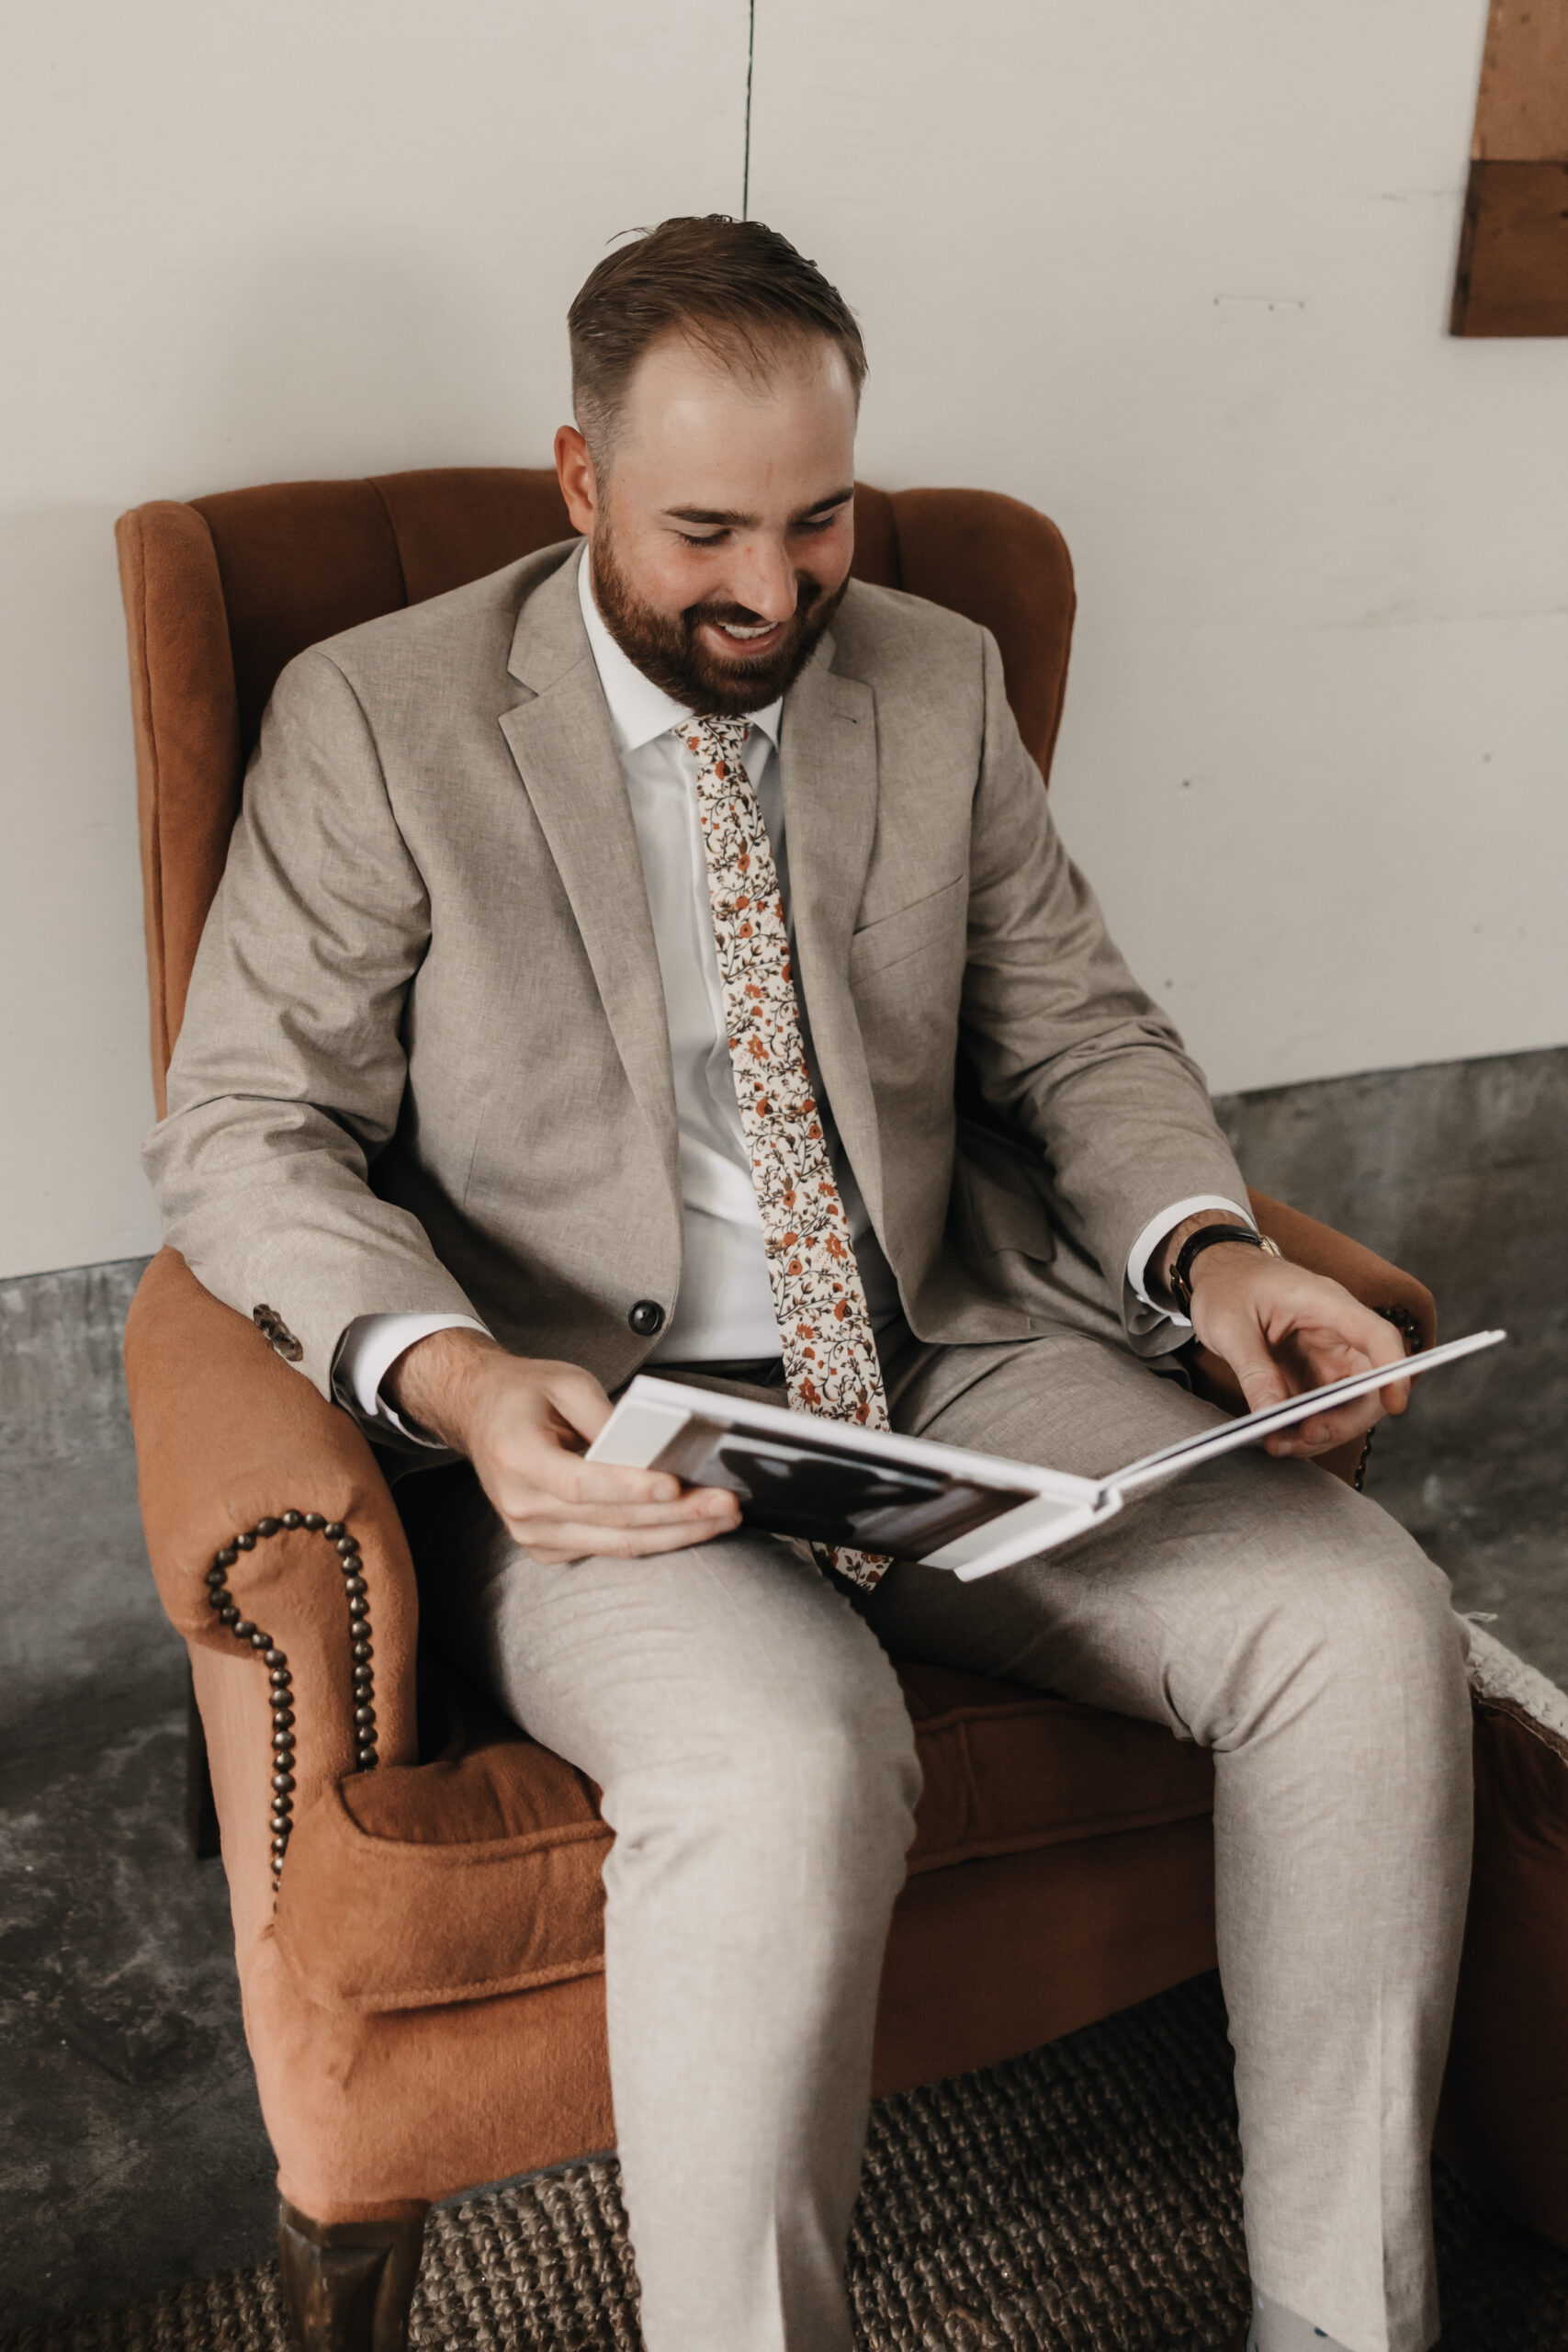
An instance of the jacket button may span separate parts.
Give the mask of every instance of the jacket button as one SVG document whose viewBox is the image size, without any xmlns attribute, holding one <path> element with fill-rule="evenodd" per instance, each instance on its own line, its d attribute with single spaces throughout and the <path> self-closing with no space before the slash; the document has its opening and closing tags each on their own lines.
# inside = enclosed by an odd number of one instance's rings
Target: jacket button
<svg viewBox="0 0 1568 2352">
<path fill-rule="evenodd" d="M 630 1309 L 627 1319 L 630 1329 L 639 1338 L 650 1339 L 656 1336 L 663 1327 L 665 1320 L 664 1310 L 657 1301 L 645 1299 L 637 1302 Z"/>
<path fill-rule="evenodd" d="M 253 1310 L 253 1319 L 274 1350 L 288 1362 L 297 1364 L 302 1357 L 303 1350 L 301 1344 L 282 1321 L 275 1310 L 265 1304 L 258 1304 Z"/>
</svg>

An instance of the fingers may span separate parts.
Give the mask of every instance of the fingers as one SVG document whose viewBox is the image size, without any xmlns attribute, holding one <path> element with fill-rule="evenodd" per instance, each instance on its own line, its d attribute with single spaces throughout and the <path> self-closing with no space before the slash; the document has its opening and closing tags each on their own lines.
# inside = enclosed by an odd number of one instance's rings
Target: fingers
<svg viewBox="0 0 1568 2352">
<path fill-rule="evenodd" d="M 1355 1374 L 1404 1363 L 1403 1344 L 1393 1326 L 1328 1279 L 1276 1261 L 1248 1262 L 1237 1252 L 1220 1252 L 1201 1296 L 1194 1295 L 1194 1321 L 1204 1343 L 1229 1362 L 1252 1411 Z M 1394 1377 L 1384 1387 L 1325 1411 L 1264 1441 L 1267 1452 L 1275 1456 L 1312 1456 L 1364 1437 L 1385 1412 L 1402 1413 L 1408 1404 L 1411 1384 L 1407 1377 Z"/>
<path fill-rule="evenodd" d="M 1335 1328 L 1300 1328 L 1292 1336 L 1306 1374 L 1305 1385 L 1321 1385 L 1344 1376 L 1404 1360 L 1403 1341 L 1386 1321 L 1352 1302 Z M 1315 1456 L 1367 1435 L 1385 1413 L 1402 1414 L 1408 1405 L 1412 1384 L 1408 1378 L 1399 1378 L 1380 1388 L 1315 1416 L 1267 1442 L 1267 1450 L 1277 1455 Z"/>
<path fill-rule="evenodd" d="M 1408 1379 L 1401 1379 L 1314 1416 L 1264 1442 L 1266 1450 L 1276 1456 L 1314 1456 L 1343 1445 L 1369 1433 L 1385 1413 L 1403 1413 L 1408 1402 L 1412 1385 Z"/>
<path fill-rule="evenodd" d="M 1201 1336 L 1206 1344 L 1228 1362 L 1241 1387 L 1248 1409 L 1254 1411 L 1283 1401 L 1296 1391 L 1281 1367 L 1271 1355 L 1261 1327 L 1250 1314 L 1229 1312 L 1211 1317 Z"/>
<path fill-rule="evenodd" d="M 511 1442 L 489 1466 L 488 1490 L 514 1542 L 540 1560 L 563 1561 L 591 1556 L 637 1557 L 704 1543 L 739 1524 L 739 1506 L 731 1492 L 716 1487 L 686 1488 L 671 1474 L 584 1461 L 571 1447 L 568 1431 L 547 1411 L 508 1432 Z"/>
<path fill-rule="evenodd" d="M 567 1517 L 536 1510 L 503 1515 L 510 1535 L 532 1556 L 548 1566 L 594 1556 L 627 1559 L 650 1556 L 699 1544 L 733 1530 L 740 1521 L 737 1498 L 718 1490 L 695 1490 L 705 1507 L 660 1518 L 655 1523 L 627 1523 L 620 1520 Z"/>
<path fill-rule="evenodd" d="M 581 1368 L 570 1363 L 541 1363 L 540 1393 L 547 1397 L 572 1430 L 592 1443 L 608 1421 L 612 1409 L 607 1394 L 598 1381 Z"/>
<path fill-rule="evenodd" d="M 1378 1391 L 1325 1413 L 1321 1413 L 1265 1441 L 1265 1450 L 1278 1457 L 1315 1455 L 1334 1449 L 1366 1434 L 1382 1416 Z"/>
<path fill-rule="evenodd" d="M 723 1489 L 693 1489 L 682 1494 L 673 1502 L 654 1504 L 602 1502 L 575 1506 L 545 1490 L 518 1481 L 500 1484 L 497 1506 L 510 1527 L 527 1522 L 536 1532 L 589 1526 L 623 1532 L 653 1532 L 698 1527 L 704 1535 L 736 1523 L 739 1511 L 735 1497 Z"/>
<path fill-rule="evenodd" d="M 546 1430 L 515 1448 L 512 1461 L 520 1478 L 575 1511 L 611 1508 L 678 1508 L 683 1495 L 681 1481 L 671 1474 L 604 1464 L 590 1464 L 567 1449 L 553 1432 Z"/>
<path fill-rule="evenodd" d="M 539 1367 L 544 1375 L 510 1395 L 505 1420 L 494 1430 L 491 1448 L 497 1470 L 506 1482 L 537 1489 L 574 1510 L 605 1506 L 674 1506 L 682 1494 L 681 1480 L 670 1473 L 585 1461 L 581 1448 L 603 1428 L 611 1409 L 605 1392 L 592 1377 L 571 1365 Z"/>
<path fill-rule="evenodd" d="M 1348 1301 L 1349 1312 L 1342 1312 L 1334 1338 L 1340 1340 L 1347 1353 L 1361 1360 L 1347 1367 L 1351 1370 L 1401 1364 L 1406 1360 L 1406 1348 L 1402 1334 L 1384 1317 L 1356 1301 Z M 1398 1378 L 1376 1394 L 1383 1400 L 1382 1410 L 1397 1413 L 1403 1411 L 1409 1400 L 1411 1383 L 1408 1378 Z"/>
<path fill-rule="evenodd" d="M 719 1488 L 687 1489 L 671 1473 L 585 1461 L 582 1447 L 604 1427 L 612 1408 L 602 1385 L 581 1368 L 561 1363 L 507 1358 L 497 1351 L 497 1363 L 486 1367 L 483 1410 L 468 1452 L 486 1492 L 513 1539 L 538 1559 L 567 1560 L 601 1553 L 615 1556 L 637 1556 L 705 1542 L 739 1523 L 735 1497 Z"/>
</svg>

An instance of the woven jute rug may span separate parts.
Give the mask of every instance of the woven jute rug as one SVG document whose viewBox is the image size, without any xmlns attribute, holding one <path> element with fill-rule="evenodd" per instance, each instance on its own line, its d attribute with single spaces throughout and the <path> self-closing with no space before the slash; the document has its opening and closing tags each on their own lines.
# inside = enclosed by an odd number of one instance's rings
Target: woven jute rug
<svg viewBox="0 0 1568 2352">
<path fill-rule="evenodd" d="M 1165 2352 L 1221 2346 L 1247 2299 L 1230 2057 L 1217 1982 L 1206 1977 L 1016 2062 L 882 2102 L 874 2112 L 849 2263 L 859 2343 L 865 2352 Z M 635 2284 L 615 2163 L 590 2161 L 439 2209 L 430 2219 L 412 2327 L 421 2352 L 638 2352 Z M 1444 2312 L 1443 2352 L 1563 2352 L 1568 2346 L 1568 2256 L 1490 2216 L 1438 2167 L 1437 2206 Z M 0 2339 L 0 2352 L 282 2352 L 285 2341 L 276 2275 L 268 2266 L 196 2284 L 149 2301 Z"/>
</svg>

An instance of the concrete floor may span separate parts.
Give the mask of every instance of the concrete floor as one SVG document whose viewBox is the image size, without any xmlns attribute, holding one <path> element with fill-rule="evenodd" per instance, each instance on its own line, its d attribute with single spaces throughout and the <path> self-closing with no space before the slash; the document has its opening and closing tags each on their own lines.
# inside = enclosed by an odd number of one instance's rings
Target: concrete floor
<svg viewBox="0 0 1568 2352">
<path fill-rule="evenodd" d="M 243 2039 L 221 1865 L 191 1860 L 183 1832 L 184 1655 L 157 1608 L 137 1519 L 133 1460 L 123 1449 L 15 1468 L 0 1479 L 0 1553 L 8 1589 L 24 1575 L 36 1601 L 27 1658 L 5 1660 L 6 1721 L 0 1742 L 0 2333 L 50 2314 L 79 2312 L 258 2257 L 270 2242 L 273 2170 Z M 47 1644 L 58 1628 L 61 1670 L 50 1672 Z M 85 1651 L 98 1653 L 89 1672 L 73 1671 Z M 7 1651 L 13 1651 L 16 1614 L 7 1605 Z"/>
<path fill-rule="evenodd" d="M 220 1866 L 190 1861 L 183 1836 L 183 1657 L 158 1610 L 141 1541 L 115 1336 L 138 1269 L 125 1265 L 0 1284 L 0 2331 L 148 2292 L 265 2255 L 272 2228 L 271 2165 L 241 2034 Z M 1369 1487 L 1453 1575 L 1457 1606 L 1495 1611 L 1497 1635 L 1568 1686 L 1568 1506 L 1562 1446 L 1568 1408 L 1568 1050 L 1290 1088 L 1222 1106 L 1252 1182 L 1364 1239 L 1432 1284 L 1447 1333 L 1500 1321 L 1517 1335 L 1506 1355 L 1435 1376 L 1403 1424 L 1381 1434 Z"/>
</svg>

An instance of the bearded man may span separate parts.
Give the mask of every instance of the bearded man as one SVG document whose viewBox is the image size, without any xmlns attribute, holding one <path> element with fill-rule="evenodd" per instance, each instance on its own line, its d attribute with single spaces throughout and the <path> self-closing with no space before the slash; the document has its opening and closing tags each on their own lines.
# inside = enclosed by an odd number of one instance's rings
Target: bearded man
<svg viewBox="0 0 1568 2352">
<path fill-rule="evenodd" d="M 861 2163 L 879 1968 L 918 1794 L 913 1740 L 888 1654 L 972 1668 L 1159 1722 L 1213 1753 L 1219 1951 L 1236 2055 L 1258 2352 L 1424 2352 L 1437 2334 L 1426 2160 L 1453 1991 L 1469 1857 L 1469 1700 L 1444 1580 L 1397 1525 L 1306 1461 L 1404 1405 L 1402 1384 L 1156 1493 L 1090 1538 L 967 1587 L 933 1569 L 841 1555 L 828 1571 L 740 1523 L 732 1496 L 582 1459 L 618 1388 L 641 1368 L 1077 1472 L 1097 1472 L 1212 1424 L 1174 1353 L 1194 1329 L 1258 1402 L 1397 1355 L 1391 1329 L 1341 1290 L 1260 1249 L 1200 1073 L 1121 959 L 1056 834 L 986 631 L 910 595 L 852 583 L 853 445 L 864 353 L 852 311 L 812 264 L 760 223 L 671 220 L 600 263 L 570 311 L 576 423 L 557 435 L 558 474 L 578 539 L 310 650 L 278 681 L 197 963 L 151 1160 L 170 1240 L 219 1298 L 276 1301 L 307 1374 L 423 1472 L 400 1489 L 434 1630 L 528 1730 L 597 1781 L 615 1841 L 605 1869 L 608 2035 L 618 2143 L 649 2352 L 848 2352 L 844 2250 Z"/>
</svg>

